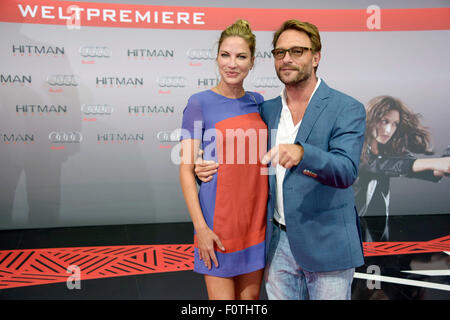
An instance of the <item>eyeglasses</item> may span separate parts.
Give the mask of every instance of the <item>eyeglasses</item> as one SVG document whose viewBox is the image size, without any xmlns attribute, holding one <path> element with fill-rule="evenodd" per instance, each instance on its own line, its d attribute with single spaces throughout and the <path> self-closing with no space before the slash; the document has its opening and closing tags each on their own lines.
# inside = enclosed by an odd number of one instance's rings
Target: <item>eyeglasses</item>
<svg viewBox="0 0 450 320">
<path fill-rule="evenodd" d="M 292 58 L 300 58 L 303 54 L 305 50 L 311 50 L 312 52 L 312 48 L 306 47 L 301 47 L 298 46 L 287 49 L 285 49 L 277 48 L 272 50 L 271 53 L 273 54 L 274 58 L 280 60 L 284 58 L 286 54 L 286 52 L 290 52 L 289 53 Z"/>
</svg>

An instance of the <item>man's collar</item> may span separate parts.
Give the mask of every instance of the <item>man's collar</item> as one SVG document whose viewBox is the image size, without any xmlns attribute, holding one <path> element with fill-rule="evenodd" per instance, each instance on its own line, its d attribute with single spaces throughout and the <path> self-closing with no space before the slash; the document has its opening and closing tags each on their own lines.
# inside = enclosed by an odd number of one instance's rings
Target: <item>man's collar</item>
<svg viewBox="0 0 450 320">
<path fill-rule="evenodd" d="M 286 89 L 284 86 L 283 88 L 280 95 L 281 97 L 283 109 L 288 108 L 286 96 Z M 319 76 L 314 90 L 309 99 L 308 103 L 309 105 L 309 103 L 320 85 L 321 81 L 321 79 Z"/>
</svg>

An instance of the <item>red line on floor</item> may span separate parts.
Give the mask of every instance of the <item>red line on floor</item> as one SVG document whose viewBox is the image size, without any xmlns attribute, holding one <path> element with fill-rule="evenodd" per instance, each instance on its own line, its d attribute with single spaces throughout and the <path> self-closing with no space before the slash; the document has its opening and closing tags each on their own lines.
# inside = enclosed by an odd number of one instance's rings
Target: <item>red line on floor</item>
<svg viewBox="0 0 450 320">
<path fill-rule="evenodd" d="M 193 270 L 194 261 L 194 244 L 174 244 L 172 245 L 140 245 L 63 248 L 4 250 L 0 251 L 0 290 L 3 289 L 63 282 L 71 282 L 78 279 L 81 281 L 85 280 L 168 272 Z M 450 235 L 445 237 L 423 242 L 365 242 L 363 246 L 365 257 L 376 256 L 411 254 L 450 251 Z"/>
</svg>

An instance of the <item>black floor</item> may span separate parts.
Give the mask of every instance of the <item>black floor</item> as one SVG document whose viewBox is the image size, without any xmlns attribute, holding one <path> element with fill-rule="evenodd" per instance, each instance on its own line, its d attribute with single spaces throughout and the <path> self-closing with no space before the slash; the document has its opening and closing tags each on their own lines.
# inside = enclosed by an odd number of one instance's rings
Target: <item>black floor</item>
<svg viewBox="0 0 450 320">
<path fill-rule="evenodd" d="M 0 299 L 84 299 L 106 300 L 115 299 L 126 300 L 149 299 L 207 299 L 206 289 L 201 276 L 190 271 L 182 271 L 180 272 L 158 273 L 146 275 L 89 280 L 82 281 L 80 290 L 75 289 L 69 290 L 65 283 L 49 284 L 0 290 Z M 193 240 L 193 228 L 191 223 L 171 223 L 169 224 L 152 224 L 82 227 L 72 227 L 66 228 L 0 231 L 0 250 L 51 248 L 87 246 L 144 245 L 159 244 L 190 244 Z"/>
<path fill-rule="evenodd" d="M 0 300 L 24 300 L 28 299 L 53 300 L 118 300 L 203 300 L 207 298 L 203 277 L 191 271 L 181 271 L 177 272 L 158 273 L 81 281 L 81 289 L 69 290 L 65 282 L 61 283 L 30 286 L 0 290 Z M 193 239 L 193 229 L 190 223 L 78 227 L 48 229 L 10 230 L 0 231 L 0 250 L 51 248 L 89 246 L 140 245 L 165 244 L 191 244 Z M 352 300 L 427 300 L 431 299 L 442 300 L 450 299 L 449 283 L 450 252 L 427 253 L 370 257 L 366 258 L 366 265 L 357 269 L 356 273 L 365 274 L 370 273 L 369 266 L 377 266 L 383 275 L 393 278 L 420 281 L 412 284 L 401 284 L 383 281 L 379 283 L 354 277 Z M 363 219 L 363 233 L 365 238 L 369 237 L 373 241 L 427 241 L 450 235 L 450 215 L 409 216 L 395 216 L 390 218 L 387 227 L 384 217 L 371 217 Z M 401 272 L 407 270 L 446 270 L 442 275 L 420 275 Z M 444 289 L 430 288 L 429 283 L 444 285 Z M 262 289 L 261 300 L 267 299 L 264 289 Z M 419 285 L 424 282 L 424 287 Z"/>
</svg>

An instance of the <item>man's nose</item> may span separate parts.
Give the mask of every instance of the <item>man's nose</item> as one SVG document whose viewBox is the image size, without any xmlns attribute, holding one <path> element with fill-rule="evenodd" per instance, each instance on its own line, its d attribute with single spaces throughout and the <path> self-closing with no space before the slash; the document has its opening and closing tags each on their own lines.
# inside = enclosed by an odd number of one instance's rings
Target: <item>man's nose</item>
<svg viewBox="0 0 450 320">
<path fill-rule="evenodd" d="M 285 64 L 291 62 L 292 62 L 292 58 L 289 51 L 286 51 L 285 54 L 286 55 L 282 58 L 284 59 L 282 59 Z"/>
</svg>

